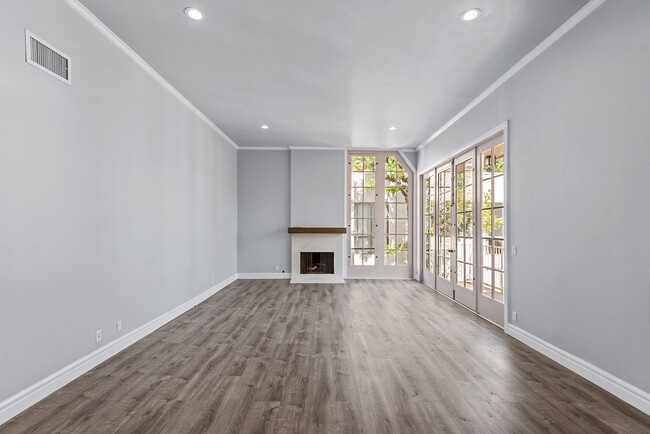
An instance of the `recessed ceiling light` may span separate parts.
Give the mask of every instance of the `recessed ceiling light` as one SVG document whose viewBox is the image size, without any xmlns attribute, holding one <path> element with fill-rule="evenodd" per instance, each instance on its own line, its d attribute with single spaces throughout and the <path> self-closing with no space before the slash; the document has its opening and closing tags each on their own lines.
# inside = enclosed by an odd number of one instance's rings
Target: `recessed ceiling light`
<svg viewBox="0 0 650 434">
<path fill-rule="evenodd" d="M 476 8 L 472 8 L 465 11 L 461 14 L 461 19 L 464 21 L 472 21 L 476 19 L 480 16 L 481 12 L 481 10 Z"/>
<path fill-rule="evenodd" d="M 269 126 L 265 124 L 263 125 L 261 125 L 261 129 L 269 129 Z"/>
<path fill-rule="evenodd" d="M 397 127 L 395 126 L 391 126 L 387 129 L 390 131 L 394 131 L 397 130 Z"/>
<path fill-rule="evenodd" d="M 195 8 L 189 7 L 188 7 L 184 9 L 184 13 L 190 18 L 194 20 L 202 20 L 204 17 L 204 13 L 200 10 Z"/>
</svg>

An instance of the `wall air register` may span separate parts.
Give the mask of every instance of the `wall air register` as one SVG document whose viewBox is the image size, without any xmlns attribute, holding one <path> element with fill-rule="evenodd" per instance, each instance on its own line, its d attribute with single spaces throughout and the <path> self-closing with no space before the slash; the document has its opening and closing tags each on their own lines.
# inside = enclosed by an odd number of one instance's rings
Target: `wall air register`
<svg viewBox="0 0 650 434">
<path fill-rule="evenodd" d="M 70 85 L 71 83 L 71 61 L 70 57 L 66 55 L 30 32 L 25 30 L 26 54 L 26 62 Z"/>
</svg>

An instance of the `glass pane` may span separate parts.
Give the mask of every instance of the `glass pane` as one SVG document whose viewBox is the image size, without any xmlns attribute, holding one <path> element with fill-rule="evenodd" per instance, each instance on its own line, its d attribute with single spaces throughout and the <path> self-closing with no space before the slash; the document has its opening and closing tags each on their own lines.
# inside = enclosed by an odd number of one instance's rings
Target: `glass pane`
<svg viewBox="0 0 650 434">
<path fill-rule="evenodd" d="M 474 262 L 473 253 L 473 238 L 466 238 L 464 239 L 465 243 L 465 257 L 464 261 L 471 264 Z"/>
<path fill-rule="evenodd" d="M 428 234 L 430 233 L 430 223 L 431 217 L 428 215 L 425 216 L 424 229 L 425 233 Z"/>
<path fill-rule="evenodd" d="M 448 280 L 451 280 L 451 269 L 450 267 L 451 263 L 450 259 L 445 259 L 444 262 L 445 260 L 444 272 L 443 277 Z"/>
<path fill-rule="evenodd" d="M 473 218 L 471 213 L 465 213 L 464 215 L 465 231 L 465 237 L 469 237 L 473 236 Z"/>
<path fill-rule="evenodd" d="M 445 223 L 443 227 L 445 236 L 451 236 L 452 226 L 451 214 L 446 214 L 445 217 Z"/>
<path fill-rule="evenodd" d="M 396 201 L 399 202 L 407 202 L 408 197 L 408 193 L 406 188 L 398 188 L 396 194 Z"/>
<path fill-rule="evenodd" d="M 481 266 L 488 267 L 492 268 L 492 240 L 488 239 L 482 239 L 481 244 Z"/>
<path fill-rule="evenodd" d="M 408 219 L 398 219 L 397 222 L 396 233 L 399 234 L 408 234 Z"/>
<path fill-rule="evenodd" d="M 408 205 L 405 203 L 398 203 L 397 206 L 397 217 L 400 218 L 408 218 Z"/>
<path fill-rule="evenodd" d="M 405 171 L 402 165 L 398 162 L 397 163 L 397 171 L 399 172 L 403 172 Z"/>
<path fill-rule="evenodd" d="M 353 249 L 351 253 L 351 265 L 362 265 L 362 251 Z"/>
<path fill-rule="evenodd" d="M 396 172 L 386 172 L 385 175 L 385 186 L 388 187 L 392 187 L 394 190 L 397 185 L 397 176 Z"/>
<path fill-rule="evenodd" d="M 487 209 L 482 211 L 482 236 L 485 237 L 491 237 L 492 231 L 492 210 Z"/>
<path fill-rule="evenodd" d="M 487 179 L 489 180 L 484 180 L 482 184 L 482 208 L 490 208 L 492 205 L 492 179 Z"/>
<path fill-rule="evenodd" d="M 457 223 L 456 221 L 457 227 L 457 234 L 460 238 L 464 236 L 464 226 L 465 228 L 464 219 L 464 215 L 465 214 L 461 213 L 457 215 Z"/>
<path fill-rule="evenodd" d="M 393 266 L 396 265 L 396 252 L 393 250 L 389 250 L 385 252 L 385 256 L 384 261 L 385 265 Z"/>
<path fill-rule="evenodd" d="M 504 243 L 502 240 L 493 240 L 494 256 L 494 263 L 493 265 L 495 269 L 500 270 L 504 270 L 504 257 L 505 259 L 503 247 Z"/>
<path fill-rule="evenodd" d="M 396 220 L 394 219 L 386 219 L 386 229 L 385 227 L 386 233 L 396 233 Z"/>
<path fill-rule="evenodd" d="M 392 219 L 397 217 L 396 205 L 391 203 L 387 203 L 386 205 L 385 203 L 385 214 L 387 218 L 391 218 Z"/>
<path fill-rule="evenodd" d="M 433 249 L 431 248 L 433 247 L 430 242 L 431 240 L 431 236 L 428 234 L 426 234 L 425 237 L 425 251 L 428 252 Z"/>
<path fill-rule="evenodd" d="M 363 170 L 363 157 L 361 156 L 353 156 L 352 159 L 352 171 L 355 172 L 362 172 Z"/>
<path fill-rule="evenodd" d="M 464 284 L 464 264 L 461 262 L 457 262 L 457 274 L 456 272 L 457 280 L 457 284 L 461 286 L 465 285 Z"/>
<path fill-rule="evenodd" d="M 397 200 L 396 193 L 396 189 L 392 188 L 386 188 L 385 191 L 385 195 L 384 197 L 386 202 L 396 202 Z"/>
<path fill-rule="evenodd" d="M 396 238 L 396 248 L 406 250 L 408 249 L 408 235 L 397 235 Z"/>
<path fill-rule="evenodd" d="M 458 238 L 457 241 L 456 251 L 457 255 L 457 260 L 462 261 L 464 261 L 464 245 L 463 238 Z"/>
<path fill-rule="evenodd" d="M 397 167 L 396 166 L 397 162 L 395 157 L 391 156 L 387 156 L 385 160 L 385 169 L 387 172 L 390 171 L 396 171 Z"/>
<path fill-rule="evenodd" d="M 445 237 L 444 240 L 445 240 L 444 251 L 445 257 L 450 258 L 452 252 L 449 251 L 452 250 L 452 244 L 451 237 Z"/>
<path fill-rule="evenodd" d="M 493 199 L 493 206 L 495 207 L 504 206 L 505 199 L 504 194 L 505 194 L 504 185 L 504 179 L 505 179 L 503 175 L 494 178 L 494 191 L 492 199 Z"/>
<path fill-rule="evenodd" d="M 466 186 L 474 184 L 473 183 L 473 161 L 474 160 L 470 159 L 465 162 L 465 184 Z"/>
<path fill-rule="evenodd" d="M 465 188 L 464 201 L 465 206 L 464 211 L 469 212 L 467 211 L 472 211 L 473 207 L 473 196 L 472 198 L 473 192 L 473 188 L 470 186 Z"/>
<path fill-rule="evenodd" d="M 504 221 L 503 214 L 504 208 L 498 208 L 493 210 L 493 237 L 498 238 L 504 238 Z"/>
<path fill-rule="evenodd" d="M 374 172 L 375 170 L 375 157 L 373 156 L 367 156 L 365 157 L 364 158 L 364 170 Z"/>
<path fill-rule="evenodd" d="M 495 271 L 494 274 L 494 299 L 498 301 L 503 302 L 504 288 L 504 273 Z"/>
<path fill-rule="evenodd" d="M 440 277 L 444 277 L 445 273 L 444 267 L 445 265 L 444 258 L 439 256 L 438 259 L 438 274 Z"/>
<path fill-rule="evenodd" d="M 362 219 L 353 219 L 352 222 L 352 227 L 351 231 L 353 234 L 362 233 L 363 229 L 363 224 Z"/>
<path fill-rule="evenodd" d="M 495 163 L 494 168 L 494 172 L 497 173 L 504 173 L 504 144 L 500 144 L 494 148 Z"/>
<path fill-rule="evenodd" d="M 364 187 L 369 187 L 374 188 L 375 186 L 375 174 L 373 173 L 364 173 Z"/>
<path fill-rule="evenodd" d="M 473 290 L 473 266 L 469 264 L 465 264 L 465 287 Z"/>
<path fill-rule="evenodd" d="M 456 198 L 457 202 L 456 205 L 457 211 L 462 212 L 463 212 L 464 204 L 464 189 L 458 189 L 456 193 Z"/>
<path fill-rule="evenodd" d="M 353 188 L 352 191 L 352 201 L 355 202 L 363 202 L 363 188 Z"/>
<path fill-rule="evenodd" d="M 362 187 L 363 185 L 363 180 L 364 178 L 363 173 L 355 173 L 353 172 L 351 176 L 352 180 L 351 181 L 352 187 Z"/>
<path fill-rule="evenodd" d="M 492 298 L 492 271 L 488 269 L 482 269 L 482 294 L 490 298 Z"/>
<path fill-rule="evenodd" d="M 366 237 L 358 236 L 353 236 L 352 239 L 352 247 L 355 248 L 363 248 L 364 246 L 364 238 Z"/>
<path fill-rule="evenodd" d="M 375 202 L 375 189 L 373 188 L 364 188 L 364 202 Z"/>
<path fill-rule="evenodd" d="M 397 265 L 399 266 L 403 266 L 408 265 L 408 252 L 404 250 L 398 250 L 397 253 Z"/>
<path fill-rule="evenodd" d="M 457 166 L 456 181 L 456 188 L 462 188 L 464 185 L 464 168 L 463 164 Z"/>
<path fill-rule="evenodd" d="M 431 257 L 430 253 L 427 252 L 425 256 L 425 270 L 431 271 Z"/>
<path fill-rule="evenodd" d="M 374 253 L 375 244 L 374 242 L 375 238 L 375 237 L 371 235 L 365 237 L 364 246 L 364 248 L 371 249 Z"/>
<path fill-rule="evenodd" d="M 396 236 L 394 235 L 387 235 L 386 238 L 386 250 L 396 249 Z"/>
<path fill-rule="evenodd" d="M 483 179 L 490 178 L 492 175 L 492 150 L 490 149 L 491 150 L 487 150 L 481 154 L 482 168 L 482 177 Z"/>
<path fill-rule="evenodd" d="M 443 186 L 444 185 L 446 187 L 451 187 L 451 171 L 452 170 L 448 169 L 443 172 L 444 182 Z"/>
</svg>

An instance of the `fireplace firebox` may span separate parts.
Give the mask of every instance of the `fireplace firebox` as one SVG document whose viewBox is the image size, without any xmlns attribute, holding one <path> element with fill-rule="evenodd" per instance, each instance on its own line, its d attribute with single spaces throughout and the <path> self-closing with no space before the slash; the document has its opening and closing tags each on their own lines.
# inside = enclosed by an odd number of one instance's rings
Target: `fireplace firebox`
<svg viewBox="0 0 650 434">
<path fill-rule="evenodd" d="M 300 252 L 300 274 L 334 274 L 334 252 Z"/>
</svg>

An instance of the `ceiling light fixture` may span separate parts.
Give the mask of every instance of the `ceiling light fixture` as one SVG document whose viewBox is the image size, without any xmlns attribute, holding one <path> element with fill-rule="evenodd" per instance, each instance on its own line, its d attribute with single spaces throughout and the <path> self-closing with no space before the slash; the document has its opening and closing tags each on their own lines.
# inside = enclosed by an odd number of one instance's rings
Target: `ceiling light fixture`
<svg viewBox="0 0 650 434">
<path fill-rule="evenodd" d="M 269 126 L 265 124 L 263 125 L 261 125 L 261 129 L 269 129 Z"/>
<path fill-rule="evenodd" d="M 461 14 L 461 19 L 464 21 L 472 21 L 476 19 L 480 16 L 481 12 L 481 10 L 477 8 L 473 8 L 465 11 Z"/>
<path fill-rule="evenodd" d="M 390 131 L 394 131 L 397 130 L 397 127 L 395 126 L 391 126 L 387 129 Z"/>
<path fill-rule="evenodd" d="M 192 7 L 188 7 L 184 9 L 184 13 L 190 18 L 194 20 L 202 20 L 204 17 L 204 13 L 200 10 Z"/>
</svg>

